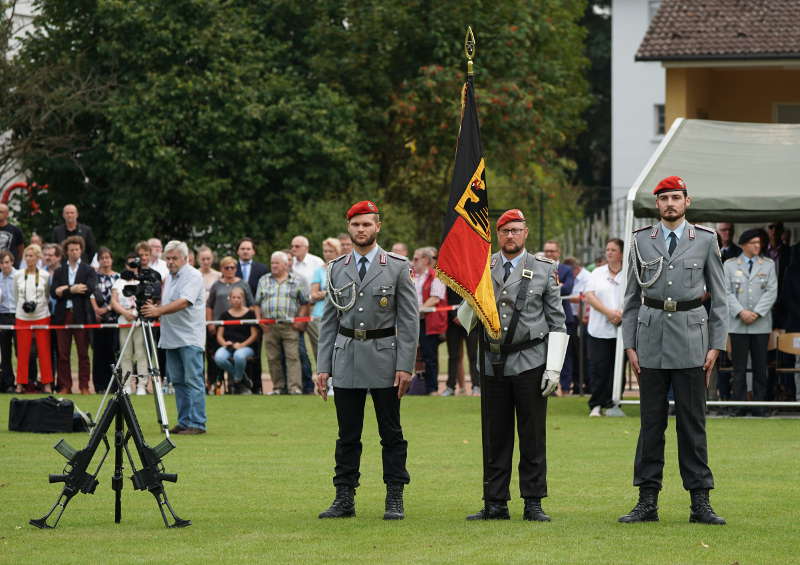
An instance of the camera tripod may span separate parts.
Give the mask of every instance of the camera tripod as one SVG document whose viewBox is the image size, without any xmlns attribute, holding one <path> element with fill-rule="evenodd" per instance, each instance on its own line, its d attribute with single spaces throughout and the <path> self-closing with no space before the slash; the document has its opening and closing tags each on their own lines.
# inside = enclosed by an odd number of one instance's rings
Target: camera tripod
<svg viewBox="0 0 800 565">
<path fill-rule="evenodd" d="M 135 490 L 148 490 L 155 498 L 166 527 L 185 527 L 191 525 L 191 521 L 179 518 L 168 501 L 163 482 L 177 482 L 177 474 L 165 473 L 162 458 L 176 447 L 169 437 L 168 422 L 161 386 L 161 381 L 151 320 L 137 317 L 130 330 L 112 371 L 112 380 L 101 401 L 98 422 L 91 425 L 88 445 L 82 450 L 73 449 L 63 438 L 53 448 L 68 460 L 62 474 L 49 474 L 49 483 L 65 482 L 61 493 L 49 511 L 41 518 L 29 520 L 30 524 L 42 529 L 51 529 L 56 527 L 69 501 L 79 492 L 93 494 L 99 482 L 97 477 L 110 451 L 110 445 L 107 435 L 113 421 L 114 425 L 114 473 L 110 482 L 115 494 L 115 523 L 120 523 L 122 518 L 121 499 L 123 485 L 124 451 L 133 472 L 131 479 Z M 146 443 L 128 394 L 124 392 L 124 384 L 130 377 L 130 372 L 122 378 L 121 361 L 127 349 L 131 344 L 131 339 L 136 331 L 141 331 L 145 347 L 148 374 L 152 379 L 157 418 L 159 424 L 166 437 L 156 447 L 151 447 Z M 92 474 L 88 468 L 101 443 L 106 448 Z M 138 470 L 128 443 L 132 440 L 139 459 Z M 56 512 L 52 525 L 47 521 Z M 167 511 L 173 520 L 170 525 Z"/>
</svg>

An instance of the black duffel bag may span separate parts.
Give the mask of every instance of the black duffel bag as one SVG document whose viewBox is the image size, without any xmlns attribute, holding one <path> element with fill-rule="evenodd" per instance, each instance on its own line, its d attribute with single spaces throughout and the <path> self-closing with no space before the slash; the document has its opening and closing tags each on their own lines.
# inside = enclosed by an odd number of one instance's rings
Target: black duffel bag
<svg viewBox="0 0 800 565">
<path fill-rule="evenodd" d="M 46 398 L 28 399 L 12 398 L 10 403 L 9 418 L 9 431 L 46 433 L 68 433 L 74 431 L 74 415 L 75 411 L 73 401 L 64 399 L 58 399 L 52 396 Z"/>
</svg>

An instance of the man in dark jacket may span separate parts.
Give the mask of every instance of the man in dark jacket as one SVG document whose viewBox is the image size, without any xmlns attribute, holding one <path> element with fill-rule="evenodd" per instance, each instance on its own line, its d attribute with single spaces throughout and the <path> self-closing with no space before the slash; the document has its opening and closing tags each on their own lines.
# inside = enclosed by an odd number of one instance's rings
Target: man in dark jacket
<svg viewBox="0 0 800 565">
<path fill-rule="evenodd" d="M 98 300 L 102 306 L 102 296 L 97 297 L 97 279 L 95 270 L 81 260 L 85 250 L 83 238 L 79 236 L 70 236 L 64 241 L 64 245 L 67 262 L 61 265 L 54 273 L 50 289 L 51 295 L 56 301 L 51 323 L 56 325 L 67 324 L 87 324 L 96 322 L 91 300 Z M 70 363 L 70 350 L 73 336 L 76 342 L 79 364 L 79 386 L 81 394 L 89 394 L 90 363 L 88 354 L 89 330 L 83 329 L 71 329 L 57 331 L 58 353 L 58 394 L 70 394 L 72 387 L 72 377 Z"/>
<path fill-rule="evenodd" d="M 96 252 L 96 245 L 94 236 L 91 227 L 84 224 L 78 223 L 78 210 L 76 206 L 72 204 L 68 204 L 63 207 L 62 216 L 65 223 L 57 226 L 53 230 L 51 242 L 62 244 L 69 236 L 80 236 L 83 240 L 83 251 L 81 259 L 88 266 L 90 265 Z"/>
</svg>

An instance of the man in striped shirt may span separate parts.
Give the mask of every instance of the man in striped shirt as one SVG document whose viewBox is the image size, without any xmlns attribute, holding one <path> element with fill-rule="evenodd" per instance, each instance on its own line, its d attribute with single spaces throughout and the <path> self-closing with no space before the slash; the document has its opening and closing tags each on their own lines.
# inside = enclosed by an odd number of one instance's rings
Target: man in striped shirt
<svg viewBox="0 0 800 565">
<path fill-rule="evenodd" d="M 261 277 L 258 283 L 255 300 L 255 311 L 258 318 L 276 319 L 276 324 L 261 324 L 264 334 L 264 339 L 273 387 L 272 394 L 283 394 L 287 392 L 288 379 L 288 394 L 302 394 L 301 371 L 299 356 L 299 333 L 305 330 L 306 322 L 293 322 L 294 317 L 304 317 L 309 315 L 308 284 L 303 277 L 290 271 L 289 258 L 285 252 L 277 251 L 271 255 L 270 272 Z M 281 362 L 281 350 L 285 358 L 286 364 L 285 375 Z"/>
</svg>

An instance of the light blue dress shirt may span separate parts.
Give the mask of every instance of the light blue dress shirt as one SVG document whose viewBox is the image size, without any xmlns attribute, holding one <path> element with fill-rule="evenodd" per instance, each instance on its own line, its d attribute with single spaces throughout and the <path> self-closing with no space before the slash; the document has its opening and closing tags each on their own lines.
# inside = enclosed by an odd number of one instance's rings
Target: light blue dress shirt
<svg viewBox="0 0 800 565">
<path fill-rule="evenodd" d="M 675 233 L 678 242 L 681 238 L 687 224 L 685 219 L 678 227 L 673 230 L 669 230 L 662 222 L 660 225 L 663 237 L 668 247 L 669 245 L 669 233 Z"/>
<path fill-rule="evenodd" d="M 202 275 L 198 269 L 186 264 L 175 274 L 168 274 L 162 295 L 161 304 L 168 304 L 182 298 L 189 302 L 188 306 L 176 312 L 161 316 L 161 331 L 159 346 L 164 349 L 175 349 L 188 346 L 195 346 L 203 349 L 205 345 L 206 328 L 205 323 L 205 293 Z"/>
<path fill-rule="evenodd" d="M 366 265 L 366 269 L 368 270 L 375 258 L 378 252 L 378 246 L 376 245 L 372 250 L 365 255 L 360 254 L 353 249 L 353 255 L 356 262 L 356 272 L 358 272 L 361 266 L 360 261 L 362 257 L 366 257 L 367 260 Z"/>
</svg>

